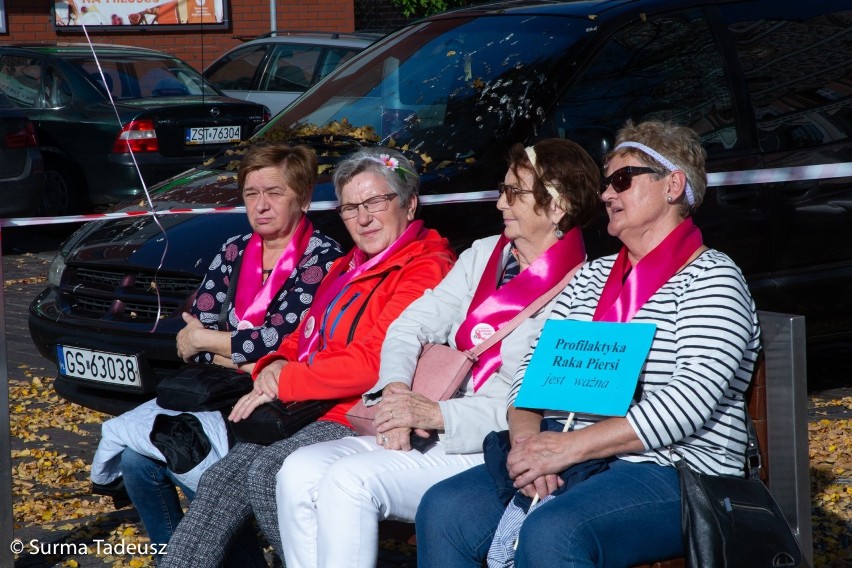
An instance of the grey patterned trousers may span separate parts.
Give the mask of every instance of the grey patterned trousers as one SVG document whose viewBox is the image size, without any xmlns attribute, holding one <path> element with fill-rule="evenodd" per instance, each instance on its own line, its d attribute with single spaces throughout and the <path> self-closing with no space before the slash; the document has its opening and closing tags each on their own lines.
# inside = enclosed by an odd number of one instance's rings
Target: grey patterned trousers
<svg viewBox="0 0 852 568">
<path fill-rule="evenodd" d="M 239 443 L 222 459 L 205 472 L 200 480 L 197 492 L 186 514 L 177 527 L 158 566 L 162 568 L 210 567 L 223 566 L 227 556 L 229 564 L 235 561 L 228 553 L 234 539 L 251 520 L 253 515 L 280 558 L 284 558 L 278 524 L 275 496 L 276 475 L 287 456 L 300 447 L 316 443 L 356 435 L 353 430 L 335 422 L 317 421 L 301 429 L 290 437 L 268 446 Z"/>
</svg>

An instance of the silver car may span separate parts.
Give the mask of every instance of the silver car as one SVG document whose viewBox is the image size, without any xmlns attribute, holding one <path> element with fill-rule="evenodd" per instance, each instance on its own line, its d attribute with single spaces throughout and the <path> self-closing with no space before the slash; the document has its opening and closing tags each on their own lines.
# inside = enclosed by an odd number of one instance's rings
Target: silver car
<svg viewBox="0 0 852 568">
<path fill-rule="evenodd" d="M 338 33 L 287 32 L 271 32 L 266 36 L 250 41 L 228 51 L 205 69 L 203 75 L 216 86 L 232 97 L 264 104 L 275 114 L 287 106 L 309 88 L 341 64 L 380 38 L 382 34 L 366 33 L 343 34 Z"/>
</svg>

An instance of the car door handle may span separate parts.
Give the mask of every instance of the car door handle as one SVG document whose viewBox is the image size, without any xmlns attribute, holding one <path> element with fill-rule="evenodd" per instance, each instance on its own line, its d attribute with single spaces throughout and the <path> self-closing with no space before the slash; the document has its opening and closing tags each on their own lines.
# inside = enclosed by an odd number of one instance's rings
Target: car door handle
<svg viewBox="0 0 852 568">
<path fill-rule="evenodd" d="M 802 199 L 817 188 L 817 184 L 811 180 L 806 180 L 804 181 L 798 181 L 779 184 L 775 189 L 783 194 L 785 198 L 795 200 Z"/>
<path fill-rule="evenodd" d="M 719 202 L 726 205 L 735 206 L 743 205 L 748 202 L 758 197 L 758 192 L 755 186 L 735 186 L 737 187 L 721 188 L 717 190 L 717 198 Z"/>
</svg>

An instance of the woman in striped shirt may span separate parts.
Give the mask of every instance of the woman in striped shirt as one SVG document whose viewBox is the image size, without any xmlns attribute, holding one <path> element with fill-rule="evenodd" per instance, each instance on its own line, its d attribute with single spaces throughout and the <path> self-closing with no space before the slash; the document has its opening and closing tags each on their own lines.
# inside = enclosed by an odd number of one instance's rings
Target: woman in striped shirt
<svg viewBox="0 0 852 568">
<path fill-rule="evenodd" d="M 615 150 L 606 157 L 601 190 L 609 219 L 608 232 L 624 243 L 618 255 L 601 258 L 586 265 L 557 299 L 553 319 L 654 323 L 657 329 L 626 417 L 579 415 L 569 431 L 561 432 L 560 413 L 514 407 L 515 398 L 531 355 L 519 366 L 509 398 L 510 449 L 506 463 L 508 476 L 523 497 L 543 499 L 523 521 L 515 551 L 500 550 L 494 534 L 507 503 L 494 489 L 495 482 L 487 466 L 477 467 L 434 486 L 424 497 L 417 514 L 418 566 L 479 566 L 488 555 L 490 565 L 507 565 L 513 555 L 516 566 L 630 566 L 682 554 L 679 479 L 669 457 L 669 447 L 676 447 L 694 469 L 711 474 L 743 475 L 746 435 L 744 398 L 759 351 L 759 328 L 754 305 L 741 272 L 727 255 L 704 246 L 691 217 L 706 192 L 705 153 L 692 129 L 659 122 L 629 123 L 618 133 Z M 580 476 L 565 476 L 582 468 Z"/>
</svg>

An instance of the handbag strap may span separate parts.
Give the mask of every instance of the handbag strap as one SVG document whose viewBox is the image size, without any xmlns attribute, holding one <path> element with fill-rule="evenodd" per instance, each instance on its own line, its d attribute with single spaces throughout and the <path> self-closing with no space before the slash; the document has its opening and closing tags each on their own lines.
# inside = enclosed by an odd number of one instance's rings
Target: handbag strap
<svg viewBox="0 0 852 568">
<path fill-rule="evenodd" d="M 747 434 L 747 442 L 745 454 L 746 461 L 745 468 L 746 478 L 760 481 L 760 470 L 762 467 L 762 459 L 760 453 L 760 447 L 753 421 L 746 407 L 746 417 L 745 421 Z M 676 449 L 674 445 L 669 445 L 670 461 L 679 469 L 685 467 L 688 469 L 686 458 Z M 678 459 L 674 459 L 675 455 Z"/>
<path fill-rule="evenodd" d="M 579 268 L 585 263 L 581 262 L 570 271 L 556 284 L 546 292 L 537 298 L 485 341 L 471 349 L 461 352 L 469 361 L 471 365 L 477 361 L 479 355 L 507 335 L 531 315 L 541 309 L 565 288 Z M 467 373 L 457 373 L 447 392 L 454 392 L 458 390 Z"/>
<path fill-rule="evenodd" d="M 760 480 L 760 470 L 762 467 L 762 461 L 759 442 L 754 424 L 750 414 L 746 407 L 746 417 L 747 443 L 745 455 L 746 459 L 746 472 L 748 479 Z"/>
<path fill-rule="evenodd" d="M 570 271 L 556 284 L 546 292 L 537 298 L 485 341 L 471 349 L 464 352 L 467 357 L 473 361 L 477 360 L 479 355 L 484 352 L 496 343 L 500 341 L 525 320 L 542 308 L 548 303 L 567 286 L 579 268 L 583 266 L 584 262 L 581 262 Z"/>
</svg>

